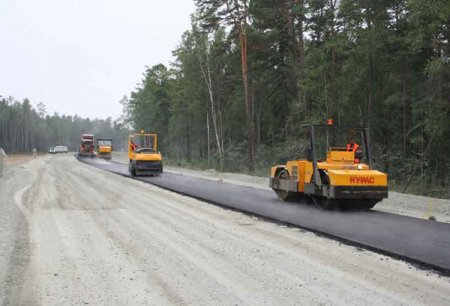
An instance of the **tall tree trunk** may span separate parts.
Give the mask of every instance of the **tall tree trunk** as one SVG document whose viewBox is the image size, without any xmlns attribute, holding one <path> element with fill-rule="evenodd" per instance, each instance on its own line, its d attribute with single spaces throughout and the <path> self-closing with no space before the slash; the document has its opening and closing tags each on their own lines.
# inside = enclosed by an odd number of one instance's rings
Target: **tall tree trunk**
<svg viewBox="0 0 450 306">
<path fill-rule="evenodd" d="M 339 110 L 337 107 L 337 99 L 336 76 L 336 40 L 335 17 L 335 12 L 336 0 L 330 0 L 329 3 L 330 10 L 332 11 L 333 16 L 330 22 L 331 22 L 330 29 L 331 27 L 331 36 L 332 44 L 330 52 L 331 54 L 331 67 L 330 78 L 331 78 L 330 82 L 331 92 L 330 111 L 328 115 L 329 118 L 334 118 Z"/>
<path fill-rule="evenodd" d="M 366 108 L 367 112 L 367 126 L 371 129 L 372 118 L 373 96 L 373 68 L 372 45 L 372 22 L 369 15 L 370 13 L 369 6 L 369 0 L 366 0 L 365 5 L 366 3 L 366 19 L 368 36 L 368 73 L 367 96 L 367 104 Z"/>
<path fill-rule="evenodd" d="M 407 118 L 406 95 L 406 88 L 405 81 L 403 81 L 402 84 L 402 142 L 403 152 L 403 156 L 406 157 L 407 151 Z"/>
<path fill-rule="evenodd" d="M 185 136 L 186 142 L 186 146 L 187 160 L 190 161 L 191 159 L 192 152 L 191 151 L 191 133 L 190 120 L 186 120 L 186 138 Z M 187 111 L 186 109 L 186 113 L 187 115 Z"/>
<path fill-rule="evenodd" d="M 248 10 L 247 0 L 242 0 L 243 11 L 239 10 L 238 0 L 233 0 L 236 13 L 231 10 L 230 0 L 226 0 L 225 3 L 228 12 L 232 20 L 237 31 L 240 46 L 242 74 L 244 89 L 244 96 L 246 115 L 248 149 L 248 168 L 249 172 L 254 172 L 254 136 L 253 103 L 250 96 L 248 78 L 247 48 L 248 44 L 247 38 Z"/>
<path fill-rule="evenodd" d="M 240 40 L 241 54 L 241 60 L 242 72 L 244 87 L 244 96 L 246 109 L 247 127 L 248 153 L 248 166 L 249 172 L 254 172 L 254 135 L 253 112 L 253 104 L 249 93 L 248 78 L 247 55 L 247 43 L 246 24 L 241 26 Z"/>
<path fill-rule="evenodd" d="M 210 167 L 210 160 L 211 162 L 210 155 L 210 130 L 209 117 L 209 113 L 207 110 L 206 114 L 207 124 L 207 155 L 208 167 Z"/>
<path fill-rule="evenodd" d="M 217 106 L 218 123 L 219 131 L 220 144 L 222 152 L 222 156 L 223 168 L 225 165 L 225 159 L 224 138 L 223 119 L 222 113 L 220 107 L 220 103 L 218 103 Z"/>
<path fill-rule="evenodd" d="M 199 63 L 204 80 L 207 87 L 211 110 L 211 114 L 215 135 L 216 142 L 218 151 L 221 171 L 223 171 L 224 165 L 224 160 L 222 143 L 220 139 L 218 125 L 217 120 L 216 107 L 214 101 L 214 94 L 213 90 L 212 83 L 211 73 L 209 65 L 209 57 L 210 56 L 206 55 L 206 72 L 199 58 Z"/>
<path fill-rule="evenodd" d="M 307 119 L 308 109 L 309 109 L 308 104 L 304 83 L 305 79 L 305 62 L 304 39 L 304 31 L 303 27 L 304 21 L 304 0 L 295 0 L 296 6 L 301 6 L 301 12 L 296 14 L 297 23 L 298 49 L 298 60 L 297 64 L 298 78 L 297 83 L 298 81 L 299 98 L 300 102 L 303 107 L 304 117 L 305 121 Z"/>
</svg>

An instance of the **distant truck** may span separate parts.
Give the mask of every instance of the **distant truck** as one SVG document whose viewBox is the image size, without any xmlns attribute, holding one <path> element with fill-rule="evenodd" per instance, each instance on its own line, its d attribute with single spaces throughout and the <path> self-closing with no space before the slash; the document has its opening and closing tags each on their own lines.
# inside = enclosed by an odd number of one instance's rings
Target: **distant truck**
<svg viewBox="0 0 450 306">
<path fill-rule="evenodd" d="M 92 134 L 82 134 L 81 139 L 79 150 L 79 156 L 82 157 L 95 157 L 94 146 L 94 135 Z"/>
<path fill-rule="evenodd" d="M 97 157 L 102 159 L 111 160 L 112 154 L 112 148 L 113 150 L 112 143 L 112 139 L 97 139 L 96 142 L 96 147 Z"/>
</svg>

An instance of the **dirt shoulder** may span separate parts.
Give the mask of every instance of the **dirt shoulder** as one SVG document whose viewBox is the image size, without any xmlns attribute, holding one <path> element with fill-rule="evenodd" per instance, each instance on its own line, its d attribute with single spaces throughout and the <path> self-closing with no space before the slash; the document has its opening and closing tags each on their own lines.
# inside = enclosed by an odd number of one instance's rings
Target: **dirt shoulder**
<svg viewBox="0 0 450 306">
<path fill-rule="evenodd" d="M 29 264 L 30 252 L 29 231 L 27 218 L 16 204 L 16 199 L 20 195 L 20 191 L 27 187 L 32 181 L 32 174 L 28 169 L 28 163 L 23 159 L 21 159 L 22 163 L 16 162 L 8 165 L 8 170 L 3 172 L 3 174 L 0 178 L 0 305 L 15 305 L 23 288 L 24 276 Z"/>
<path fill-rule="evenodd" d="M 30 160 L 34 158 L 33 157 L 32 154 L 19 154 L 15 155 L 8 155 L 8 157 L 4 159 L 4 163 L 7 165 L 12 165 L 25 162 Z M 42 157 L 41 155 L 40 157 Z"/>
<path fill-rule="evenodd" d="M 392 213 L 414 217 L 428 219 L 430 215 L 434 216 L 438 222 L 443 222 L 450 223 L 450 200 L 441 199 L 400 193 L 396 192 L 389 192 L 389 198 L 384 200 L 376 205 L 374 209 L 385 212 Z M 271 190 L 269 187 L 269 177 L 266 178 L 235 173 L 220 173 L 213 169 L 202 171 L 169 166 L 165 166 L 164 169 L 174 173 L 213 180 L 248 186 L 267 190 Z M 127 159 L 126 153 L 115 153 L 113 159 L 116 161 L 126 163 Z"/>
</svg>

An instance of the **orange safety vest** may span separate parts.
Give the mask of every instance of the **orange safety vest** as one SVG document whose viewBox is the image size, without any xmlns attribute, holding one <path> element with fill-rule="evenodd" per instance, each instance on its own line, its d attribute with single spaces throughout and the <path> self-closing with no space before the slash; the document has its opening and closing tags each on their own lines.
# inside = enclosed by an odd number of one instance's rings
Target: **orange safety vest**
<svg viewBox="0 0 450 306">
<path fill-rule="evenodd" d="M 346 147 L 346 150 L 349 151 L 353 151 L 354 154 L 357 150 L 359 146 L 357 143 L 348 143 Z"/>
</svg>

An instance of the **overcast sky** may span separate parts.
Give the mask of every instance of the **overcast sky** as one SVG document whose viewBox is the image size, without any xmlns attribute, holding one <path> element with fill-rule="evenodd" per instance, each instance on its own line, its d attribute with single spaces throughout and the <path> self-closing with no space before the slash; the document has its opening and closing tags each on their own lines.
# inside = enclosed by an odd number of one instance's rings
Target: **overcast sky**
<svg viewBox="0 0 450 306">
<path fill-rule="evenodd" d="M 121 113 L 120 99 L 131 92 L 140 81 L 146 66 L 151 66 L 161 62 L 168 65 L 172 59 L 171 52 L 181 40 L 182 33 L 190 27 L 190 16 L 195 10 L 193 0 L 0 0 L 0 96 L 13 96 L 18 99 L 29 98 L 35 107 L 40 101 L 46 104 L 48 113 L 56 113 L 94 118 L 118 117 Z"/>
</svg>

